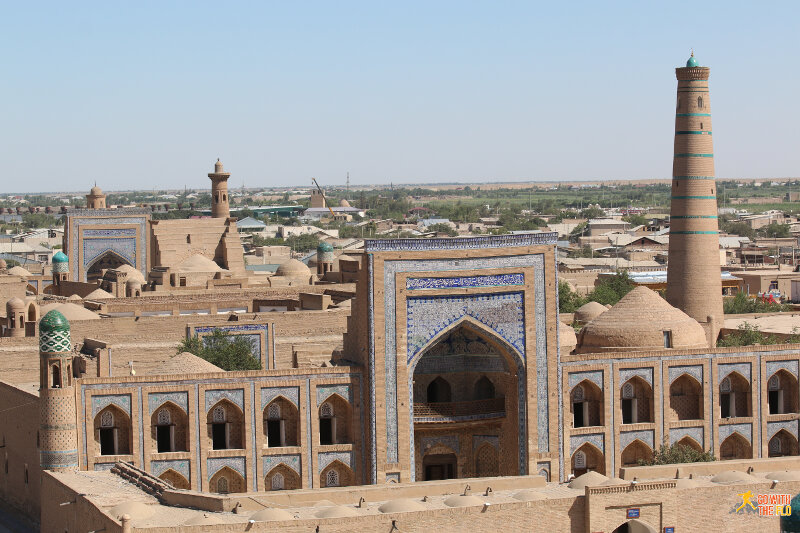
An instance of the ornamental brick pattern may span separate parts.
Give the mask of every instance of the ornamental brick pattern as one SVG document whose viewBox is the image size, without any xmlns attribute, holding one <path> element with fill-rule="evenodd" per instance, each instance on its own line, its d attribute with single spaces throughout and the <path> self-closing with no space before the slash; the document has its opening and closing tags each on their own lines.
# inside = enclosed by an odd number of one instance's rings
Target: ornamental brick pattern
<svg viewBox="0 0 800 533">
<path fill-rule="evenodd" d="M 669 251 L 669 264 L 666 297 L 671 304 L 701 323 L 705 323 L 710 345 L 715 342 L 722 314 L 722 292 L 720 270 L 716 191 L 713 154 L 712 129 L 708 80 L 710 71 L 708 67 L 689 66 L 675 69 L 678 83 L 677 91 Z M 693 56 L 687 65 L 697 64 Z"/>
</svg>

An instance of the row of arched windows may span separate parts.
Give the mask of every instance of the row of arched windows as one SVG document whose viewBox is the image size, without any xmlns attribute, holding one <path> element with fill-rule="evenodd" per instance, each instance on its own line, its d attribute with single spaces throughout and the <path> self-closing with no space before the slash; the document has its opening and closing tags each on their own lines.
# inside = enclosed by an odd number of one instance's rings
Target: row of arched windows
<svg viewBox="0 0 800 533">
<path fill-rule="evenodd" d="M 443 403 L 453 401 L 452 387 L 449 381 L 441 376 L 438 376 L 430 382 L 426 390 L 426 403 Z M 472 388 L 471 400 L 481 400 L 494 399 L 496 396 L 495 386 L 487 376 L 482 376 L 476 380 Z"/>
<path fill-rule="evenodd" d="M 702 385 L 693 377 L 683 374 L 672 382 L 669 389 L 669 416 L 674 420 L 700 420 L 704 418 L 705 398 Z M 640 377 L 634 377 L 624 383 L 620 389 L 619 406 L 622 424 L 631 424 L 654 421 L 653 405 L 654 401 L 652 387 Z M 604 396 L 599 387 L 589 380 L 584 380 L 573 388 L 570 394 L 570 400 L 574 428 L 604 425 Z M 719 418 L 752 417 L 752 399 L 750 382 L 737 372 L 732 372 L 719 383 Z M 770 377 L 768 381 L 767 401 L 769 414 L 798 413 L 798 381 L 791 373 L 781 370 Z"/>
<path fill-rule="evenodd" d="M 169 402 L 156 409 L 151 419 L 153 448 L 159 453 L 189 451 L 189 423 L 188 414 L 176 404 Z M 293 403 L 279 396 L 265 407 L 263 414 L 263 430 L 268 447 L 298 446 L 300 442 L 300 418 L 298 409 Z M 223 399 L 209 411 L 207 416 L 208 434 L 212 449 L 243 449 L 245 440 L 245 426 L 243 413 L 239 407 Z M 95 417 L 96 440 L 100 455 L 130 455 L 132 447 L 132 430 L 130 417 L 115 405 L 109 405 Z M 351 443 L 350 418 L 350 409 L 347 401 L 335 395 L 324 402 L 319 409 L 319 442 L 322 445 Z"/>
</svg>

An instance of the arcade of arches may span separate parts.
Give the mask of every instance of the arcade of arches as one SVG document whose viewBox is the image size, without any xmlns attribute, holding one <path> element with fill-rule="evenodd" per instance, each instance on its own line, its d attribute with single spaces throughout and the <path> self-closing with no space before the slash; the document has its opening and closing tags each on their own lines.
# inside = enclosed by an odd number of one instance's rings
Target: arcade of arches
<svg viewBox="0 0 800 533">
<path fill-rule="evenodd" d="M 419 358 L 413 373 L 414 433 L 416 480 L 429 480 L 518 474 L 518 411 L 517 402 L 518 380 L 516 363 L 506 348 L 471 323 L 463 323 L 444 333 L 430 345 Z"/>
</svg>

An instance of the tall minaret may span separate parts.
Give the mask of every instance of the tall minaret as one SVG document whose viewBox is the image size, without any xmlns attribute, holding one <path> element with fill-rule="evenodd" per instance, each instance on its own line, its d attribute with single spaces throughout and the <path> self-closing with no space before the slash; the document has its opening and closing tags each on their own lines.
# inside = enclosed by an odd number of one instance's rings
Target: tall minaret
<svg viewBox="0 0 800 533">
<path fill-rule="evenodd" d="M 227 182 L 230 176 L 230 172 L 224 172 L 223 165 L 218 158 L 215 164 L 215 169 L 213 173 L 209 173 L 208 176 L 212 182 L 212 218 L 230 218 L 230 208 L 228 192 L 228 186 Z"/>
<path fill-rule="evenodd" d="M 666 298 L 670 303 L 704 325 L 710 345 L 714 346 L 723 316 L 721 274 L 711 120 L 708 80 L 710 68 L 700 66 L 692 53 L 685 67 L 676 69 L 678 84 L 675 129 L 670 231 Z"/>
<path fill-rule="evenodd" d="M 58 471 L 78 470 L 78 460 L 75 397 L 72 373 L 72 347 L 70 333 L 70 326 L 66 318 L 57 310 L 52 310 L 43 317 L 39 324 L 40 374 L 40 428 L 39 432 L 40 464 L 43 469 Z"/>
</svg>

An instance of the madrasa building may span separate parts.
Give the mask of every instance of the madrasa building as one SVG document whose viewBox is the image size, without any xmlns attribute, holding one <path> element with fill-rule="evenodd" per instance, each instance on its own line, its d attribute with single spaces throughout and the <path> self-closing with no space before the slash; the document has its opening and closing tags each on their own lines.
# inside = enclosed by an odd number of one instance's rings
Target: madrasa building
<svg viewBox="0 0 800 533">
<path fill-rule="evenodd" d="M 165 527 L 188 531 L 273 531 L 421 531 L 425 528 L 491 530 L 622 531 L 699 531 L 700 515 L 724 517 L 738 490 L 774 491 L 779 477 L 785 490 L 800 493 L 798 373 L 800 350 L 790 345 L 716 348 L 722 312 L 708 73 L 693 57 L 679 69 L 672 193 L 672 229 L 667 298 L 639 286 L 608 310 L 590 306 L 578 314 L 586 324 L 577 332 L 559 319 L 555 234 L 502 235 L 468 238 L 367 240 L 363 250 L 339 261 L 353 283 L 327 284 L 294 264 L 284 270 L 284 277 L 306 281 L 246 290 L 205 285 L 211 297 L 243 312 L 188 317 L 180 310 L 208 303 L 202 295 L 188 303 L 182 291 L 162 293 L 153 303 L 146 291 L 101 304 L 85 301 L 83 310 L 100 309 L 93 319 L 50 309 L 38 323 L 38 348 L 20 352 L 34 371 L 0 384 L 0 417 L 5 467 L 0 475 L 2 497 L 41 520 L 42 531 L 129 531 Z M 152 280 L 160 276 L 172 237 L 131 244 L 90 244 L 93 239 L 111 239 L 110 231 L 128 231 L 135 242 L 142 225 L 98 208 L 74 214 L 66 233 L 76 237 L 57 270 L 64 283 L 83 283 L 126 265 Z M 253 338 L 263 370 L 226 372 L 191 354 L 137 352 L 130 341 L 158 333 L 175 338 L 206 334 L 216 329 Z M 677 468 L 641 467 L 662 444 L 680 444 L 713 453 L 721 461 Z M 235 221 L 225 216 L 213 232 L 214 262 L 237 256 Z M 7 302 L 8 329 L 25 322 L 30 305 L 18 298 Z M 170 316 L 118 315 L 125 306 L 172 305 Z M 766 523 L 746 515 L 729 530 L 750 531 Z M 188 224 L 179 236 L 184 253 L 196 234 Z M 136 353 L 138 372 L 125 372 L 125 362 Z M 227 203 L 227 189 L 219 189 L 214 202 Z M 92 349 L 75 351 L 77 341 Z"/>
</svg>

